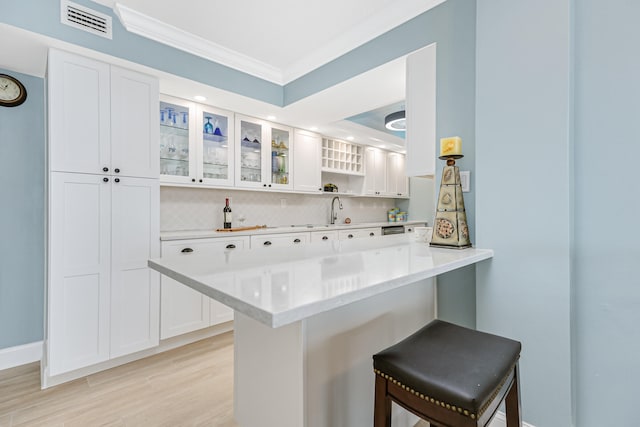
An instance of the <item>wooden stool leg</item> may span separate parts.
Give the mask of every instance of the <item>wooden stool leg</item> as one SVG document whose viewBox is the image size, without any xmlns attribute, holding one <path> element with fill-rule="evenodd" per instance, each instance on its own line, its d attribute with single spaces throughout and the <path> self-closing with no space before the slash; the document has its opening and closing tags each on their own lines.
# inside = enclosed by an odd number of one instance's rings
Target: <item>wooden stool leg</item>
<svg viewBox="0 0 640 427">
<path fill-rule="evenodd" d="M 505 399 L 506 419 L 506 427 L 521 427 L 522 425 L 520 402 L 519 377 L 519 368 L 517 362 L 514 368 L 514 381 Z"/>
<path fill-rule="evenodd" d="M 375 391 L 374 414 L 374 427 L 391 427 L 391 400 L 387 394 L 387 381 L 379 375 L 375 375 Z"/>
</svg>

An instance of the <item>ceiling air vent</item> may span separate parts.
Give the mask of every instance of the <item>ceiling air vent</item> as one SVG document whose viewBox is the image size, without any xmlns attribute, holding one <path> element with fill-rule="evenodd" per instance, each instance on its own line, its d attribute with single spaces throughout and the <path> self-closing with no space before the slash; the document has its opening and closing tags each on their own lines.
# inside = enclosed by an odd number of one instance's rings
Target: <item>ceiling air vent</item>
<svg viewBox="0 0 640 427">
<path fill-rule="evenodd" d="M 61 2 L 61 22 L 72 27 L 106 38 L 112 39 L 112 18 L 109 16 L 72 2 L 63 0 Z"/>
</svg>

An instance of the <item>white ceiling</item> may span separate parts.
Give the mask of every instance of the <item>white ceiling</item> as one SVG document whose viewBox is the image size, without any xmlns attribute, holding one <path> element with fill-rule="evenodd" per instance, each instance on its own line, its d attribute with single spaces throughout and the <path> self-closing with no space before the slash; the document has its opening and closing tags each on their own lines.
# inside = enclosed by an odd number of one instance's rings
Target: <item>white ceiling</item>
<svg viewBox="0 0 640 427">
<path fill-rule="evenodd" d="M 112 0 L 92 0 L 114 9 L 120 18 L 133 16 L 128 29 L 141 34 L 150 22 L 168 32 L 175 31 L 207 41 L 212 49 L 200 56 L 217 55 L 221 50 L 245 60 L 234 64 L 224 64 L 255 75 L 267 70 L 281 77 L 308 72 L 445 0 L 324 0 L 320 3 L 295 0 L 226 0 L 122 0 L 116 3 Z M 402 57 L 282 108 L 163 72 L 0 23 L 0 39 L 12 40 L 11 44 L 0 44 L 0 67 L 37 76 L 44 76 L 47 47 L 56 47 L 155 75 L 160 79 L 160 92 L 188 99 L 204 94 L 217 107 L 265 119 L 271 114 L 276 122 L 319 132 L 327 136 L 343 139 L 353 135 L 355 142 L 400 151 L 404 150 L 404 139 L 346 120 L 349 117 L 400 102 L 405 98 L 405 57 Z M 217 62 L 225 61 L 209 57 Z"/>
</svg>

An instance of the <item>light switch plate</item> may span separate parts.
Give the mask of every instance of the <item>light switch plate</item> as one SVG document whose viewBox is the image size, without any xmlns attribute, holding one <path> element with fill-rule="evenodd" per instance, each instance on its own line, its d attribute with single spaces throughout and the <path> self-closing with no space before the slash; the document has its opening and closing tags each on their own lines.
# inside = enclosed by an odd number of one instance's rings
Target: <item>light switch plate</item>
<svg viewBox="0 0 640 427">
<path fill-rule="evenodd" d="M 462 190 L 464 192 L 469 192 L 470 190 L 470 171 L 460 171 L 460 178 Z"/>
</svg>

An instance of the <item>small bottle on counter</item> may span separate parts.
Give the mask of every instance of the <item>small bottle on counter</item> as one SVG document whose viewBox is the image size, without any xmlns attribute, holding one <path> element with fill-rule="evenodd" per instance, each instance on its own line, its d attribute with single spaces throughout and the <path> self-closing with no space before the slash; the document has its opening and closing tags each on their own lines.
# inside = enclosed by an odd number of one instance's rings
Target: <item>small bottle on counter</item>
<svg viewBox="0 0 640 427">
<path fill-rule="evenodd" d="M 225 198 L 225 206 L 223 209 L 223 215 L 224 219 L 223 224 L 224 222 L 223 228 L 228 229 L 232 228 L 232 211 L 229 204 L 229 198 Z"/>
</svg>

